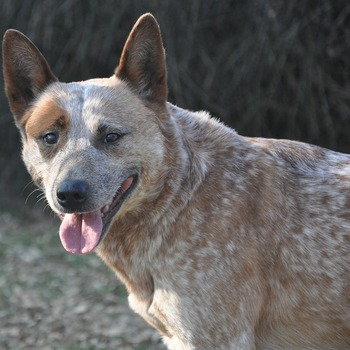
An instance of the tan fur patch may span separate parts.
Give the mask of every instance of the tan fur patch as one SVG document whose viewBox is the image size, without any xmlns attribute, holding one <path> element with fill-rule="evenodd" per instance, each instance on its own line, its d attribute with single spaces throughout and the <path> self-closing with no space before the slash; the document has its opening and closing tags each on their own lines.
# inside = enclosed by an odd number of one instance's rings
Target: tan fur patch
<svg viewBox="0 0 350 350">
<path fill-rule="evenodd" d="M 69 119 L 66 112 L 60 107 L 57 104 L 54 100 L 50 99 L 45 99 L 39 102 L 28 116 L 25 121 L 25 131 L 27 135 L 36 138 L 41 134 L 45 132 L 49 131 L 55 128 L 64 129 L 69 125 Z"/>
</svg>

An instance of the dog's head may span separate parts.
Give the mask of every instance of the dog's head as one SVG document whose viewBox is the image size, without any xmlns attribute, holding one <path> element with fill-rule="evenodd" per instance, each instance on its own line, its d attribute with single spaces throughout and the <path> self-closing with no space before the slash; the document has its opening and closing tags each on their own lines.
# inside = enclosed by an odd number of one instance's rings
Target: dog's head
<svg viewBox="0 0 350 350">
<path fill-rule="evenodd" d="M 120 61 L 115 73 L 111 78 L 97 79 L 74 83 L 60 83 L 52 72 L 46 60 L 30 40 L 18 31 L 8 30 L 5 34 L 3 44 L 3 57 L 6 92 L 11 109 L 23 139 L 23 159 L 34 180 L 44 190 L 50 207 L 62 218 L 60 236 L 64 246 L 69 252 L 84 253 L 92 251 L 99 243 L 113 221 L 138 204 L 145 195 L 145 188 L 163 176 L 159 172 L 165 156 L 165 141 L 160 127 L 167 117 L 166 104 L 167 93 L 165 57 L 159 27 L 152 15 L 146 14 L 139 19 L 132 30 L 123 50 Z"/>
</svg>

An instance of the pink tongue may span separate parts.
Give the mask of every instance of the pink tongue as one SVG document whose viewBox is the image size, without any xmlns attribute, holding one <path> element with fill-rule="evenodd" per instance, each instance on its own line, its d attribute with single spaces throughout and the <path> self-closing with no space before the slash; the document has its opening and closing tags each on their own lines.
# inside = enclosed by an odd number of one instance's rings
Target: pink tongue
<svg viewBox="0 0 350 350">
<path fill-rule="evenodd" d="M 102 231 L 103 225 L 100 211 L 98 210 L 94 212 L 83 214 L 65 214 L 59 230 L 60 239 L 64 248 L 68 251 L 72 253 L 85 254 L 91 252 L 98 244 Z"/>
</svg>

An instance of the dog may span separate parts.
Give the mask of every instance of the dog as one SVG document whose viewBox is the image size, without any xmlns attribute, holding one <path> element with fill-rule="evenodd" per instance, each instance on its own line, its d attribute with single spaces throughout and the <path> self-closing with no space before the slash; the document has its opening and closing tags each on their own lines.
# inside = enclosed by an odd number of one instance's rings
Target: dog
<svg viewBox="0 0 350 350">
<path fill-rule="evenodd" d="M 62 219 L 59 235 L 64 248 L 71 253 L 84 254 L 95 251 L 126 285 L 131 308 L 160 332 L 168 348 L 173 350 L 254 349 L 350 349 L 350 156 L 296 141 L 243 137 L 204 112 L 190 112 L 167 102 L 167 77 L 164 48 L 158 24 L 152 14 L 144 14 L 135 24 L 125 44 L 117 69 L 112 77 L 69 83 L 59 82 L 43 56 L 30 40 L 18 31 L 8 29 L 3 40 L 3 56 L 5 87 L 10 107 L 23 140 L 23 160 L 35 183 L 44 191 L 50 207 Z"/>
</svg>

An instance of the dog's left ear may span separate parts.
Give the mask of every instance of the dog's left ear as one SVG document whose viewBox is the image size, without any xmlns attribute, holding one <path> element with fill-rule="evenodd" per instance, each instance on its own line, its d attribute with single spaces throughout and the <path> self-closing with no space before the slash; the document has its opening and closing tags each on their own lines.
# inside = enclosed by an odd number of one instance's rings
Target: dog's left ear
<svg viewBox="0 0 350 350">
<path fill-rule="evenodd" d="M 140 17 L 134 26 L 123 49 L 120 61 L 115 73 L 118 78 L 127 82 L 136 93 L 147 100 L 161 104 L 165 104 L 167 97 L 167 80 L 165 56 L 159 25 L 154 17 L 148 13 Z"/>
</svg>

